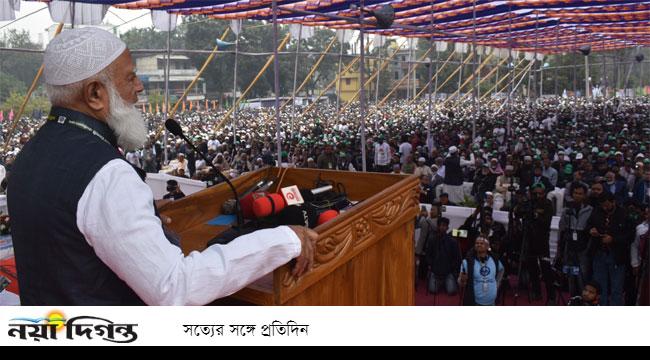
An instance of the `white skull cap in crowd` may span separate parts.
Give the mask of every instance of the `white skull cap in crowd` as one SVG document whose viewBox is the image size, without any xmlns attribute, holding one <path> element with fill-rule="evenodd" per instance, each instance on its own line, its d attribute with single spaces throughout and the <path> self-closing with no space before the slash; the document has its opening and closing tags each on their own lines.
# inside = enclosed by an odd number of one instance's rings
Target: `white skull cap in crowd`
<svg viewBox="0 0 650 360">
<path fill-rule="evenodd" d="M 44 56 L 44 79 L 46 84 L 53 85 L 66 85 L 90 78 L 106 68 L 126 50 L 126 44 L 108 31 L 91 27 L 66 30 L 52 40 L 47 47 Z"/>
</svg>

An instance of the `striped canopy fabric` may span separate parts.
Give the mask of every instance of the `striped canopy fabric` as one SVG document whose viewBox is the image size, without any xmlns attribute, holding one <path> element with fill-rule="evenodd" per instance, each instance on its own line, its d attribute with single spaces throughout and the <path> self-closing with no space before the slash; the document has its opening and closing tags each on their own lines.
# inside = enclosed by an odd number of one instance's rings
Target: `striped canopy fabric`
<svg viewBox="0 0 650 360">
<path fill-rule="evenodd" d="M 628 0 L 505 0 L 501 1 L 467 0 L 364 0 L 365 8 L 371 11 L 389 3 L 395 10 L 395 23 L 390 29 L 381 29 L 368 24 L 363 27 L 367 32 L 381 35 L 432 38 L 436 41 L 474 42 L 481 45 L 531 52 L 553 53 L 574 51 L 582 46 L 588 45 L 595 51 L 650 45 L 650 1 Z M 204 15 L 217 19 L 230 20 L 237 19 L 268 20 L 272 19 L 271 0 L 141 0 L 137 1 L 115 0 L 76 0 L 82 2 L 109 4 L 119 8 L 164 10 L 181 15 Z M 351 5 L 359 5 L 359 0 L 278 0 L 279 9 L 278 20 L 286 24 L 300 23 L 309 26 L 322 26 L 335 29 L 358 29 L 361 24 L 314 15 L 303 16 L 287 11 L 288 9 L 303 10 L 358 19 L 360 11 L 351 9 Z M 409 25 L 405 29 L 399 25 Z"/>
</svg>

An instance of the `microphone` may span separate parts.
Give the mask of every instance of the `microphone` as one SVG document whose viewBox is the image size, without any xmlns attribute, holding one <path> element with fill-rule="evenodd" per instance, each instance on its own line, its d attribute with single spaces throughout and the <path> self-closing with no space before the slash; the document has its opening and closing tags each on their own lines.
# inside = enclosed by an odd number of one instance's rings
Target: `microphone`
<svg viewBox="0 0 650 360">
<path fill-rule="evenodd" d="M 325 211 L 320 214 L 317 221 L 317 225 L 321 225 L 333 219 L 340 214 L 337 210 L 330 209 Z"/>
<path fill-rule="evenodd" d="M 257 218 L 263 218 L 280 213 L 285 207 L 285 202 L 283 197 L 279 194 L 271 194 L 261 197 L 254 200 L 253 205 L 253 212 Z"/>
<path fill-rule="evenodd" d="M 253 205 L 255 200 L 261 197 L 264 197 L 268 195 L 266 192 L 254 192 L 245 195 L 241 197 L 241 206 L 242 214 L 244 219 L 255 219 L 255 215 L 253 211 Z"/>
<path fill-rule="evenodd" d="M 297 225 L 306 227 L 310 227 L 310 226 L 313 221 L 310 221 L 309 211 L 303 206 L 293 205 L 287 207 L 279 214 L 278 219 L 278 223 L 284 225 Z"/>
<path fill-rule="evenodd" d="M 333 189 L 333 186 L 331 185 L 328 185 L 313 189 L 312 188 L 311 193 L 314 195 L 318 195 L 325 192 L 329 191 Z"/>
<path fill-rule="evenodd" d="M 219 176 L 225 181 L 230 188 L 234 196 L 236 203 L 237 222 L 237 226 L 240 227 L 243 225 L 243 218 L 240 204 L 240 200 L 236 190 L 228 178 L 223 175 L 219 169 L 214 166 L 211 161 L 209 161 L 204 153 L 198 150 L 196 146 L 185 136 L 181 127 L 180 124 L 173 119 L 170 118 L 165 121 L 165 126 L 170 133 L 183 139 L 195 152 L 199 154 L 201 158 L 205 161 L 207 165 L 211 167 L 216 173 Z"/>
<path fill-rule="evenodd" d="M 262 180 L 252 187 L 244 192 L 241 196 L 240 207 L 241 205 L 242 214 L 244 219 L 254 219 L 255 215 L 253 212 L 253 203 L 257 198 L 266 196 L 268 190 L 274 182 L 273 180 Z"/>
</svg>

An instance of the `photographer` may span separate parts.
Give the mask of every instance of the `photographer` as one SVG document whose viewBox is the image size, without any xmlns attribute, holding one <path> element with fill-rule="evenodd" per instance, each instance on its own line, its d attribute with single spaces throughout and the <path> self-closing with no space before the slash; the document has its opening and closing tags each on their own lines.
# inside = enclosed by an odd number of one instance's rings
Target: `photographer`
<svg viewBox="0 0 650 360">
<path fill-rule="evenodd" d="M 598 306 L 600 301 L 601 289 L 600 285 L 595 281 L 591 280 L 584 285 L 582 292 L 580 296 L 575 296 L 570 299 L 567 305 L 570 306 Z"/>
<path fill-rule="evenodd" d="M 578 295 L 578 292 L 591 277 L 591 259 L 586 252 L 589 239 L 588 222 L 594 208 L 586 203 L 587 186 L 583 185 L 576 185 L 571 195 L 573 200 L 567 208 L 565 208 L 559 223 L 559 229 L 560 233 L 556 261 L 557 267 L 569 278 L 569 291 L 572 296 Z"/>
<path fill-rule="evenodd" d="M 568 204 L 572 201 L 572 197 L 573 189 L 578 186 L 582 186 L 587 187 L 589 193 L 589 185 L 583 181 L 583 177 L 584 171 L 582 170 L 575 171 L 573 181 L 566 184 L 564 195 L 564 205 Z"/>
<path fill-rule="evenodd" d="M 420 234 L 415 251 L 416 255 L 419 259 L 418 266 L 418 278 L 425 279 L 427 275 L 429 264 L 426 258 L 425 253 L 427 242 L 432 241 L 433 236 L 437 231 L 437 222 L 440 216 L 440 207 L 436 204 L 432 204 L 429 214 L 429 217 L 421 217 L 419 223 Z"/>
<path fill-rule="evenodd" d="M 467 230 L 468 234 L 468 240 L 469 244 L 473 244 L 476 238 L 480 236 L 486 237 L 492 246 L 492 251 L 497 255 L 501 256 L 505 248 L 506 230 L 504 225 L 493 220 L 492 208 L 479 206 L 475 210 L 473 214 L 468 217 L 460 229 Z"/>
<path fill-rule="evenodd" d="M 625 264 L 629 251 L 629 244 L 626 240 L 627 223 L 625 210 L 616 204 L 614 195 L 605 192 L 602 196 L 600 207 L 594 210 L 588 224 L 590 237 L 589 254 L 593 259 L 593 277 L 602 287 L 601 305 L 609 305 L 620 306 L 624 305 L 623 298 L 623 290 L 625 274 Z M 611 292 L 611 299 L 607 296 Z"/>
<path fill-rule="evenodd" d="M 541 183 L 534 183 L 531 188 L 531 201 L 530 212 L 524 218 L 524 241 L 528 241 L 527 254 L 523 254 L 526 258 L 531 283 L 533 291 L 532 299 L 537 300 L 541 299 L 540 269 L 546 288 L 548 301 L 555 301 L 555 290 L 553 286 L 553 276 L 550 263 L 550 247 L 549 243 L 550 229 L 553 213 L 553 209 L 551 201 L 546 198 L 546 191 L 545 186 Z"/>
<path fill-rule="evenodd" d="M 477 203 L 482 203 L 485 198 L 485 193 L 493 191 L 495 188 L 497 177 L 496 175 L 490 172 L 490 168 L 487 164 L 483 164 L 479 173 L 475 177 L 471 193 L 474 197 Z"/>
<path fill-rule="evenodd" d="M 166 190 L 169 192 L 163 196 L 163 199 L 168 199 L 177 200 L 182 198 L 186 196 L 185 195 L 181 190 L 179 185 L 177 181 L 172 179 L 167 181 L 167 185 Z"/>
<path fill-rule="evenodd" d="M 450 236 L 447 232 L 449 227 L 449 219 L 442 217 L 437 219 L 437 230 L 430 239 L 433 241 L 427 241 L 426 254 L 427 259 L 430 266 L 430 281 L 429 291 L 435 294 L 439 292 L 443 285 L 448 295 L 455 295 L 458 290 L 456 280 L 458 275 L 457 270 L 460 264 L 461 258 L 459 246 L 455 239 Z"/>
</svg>

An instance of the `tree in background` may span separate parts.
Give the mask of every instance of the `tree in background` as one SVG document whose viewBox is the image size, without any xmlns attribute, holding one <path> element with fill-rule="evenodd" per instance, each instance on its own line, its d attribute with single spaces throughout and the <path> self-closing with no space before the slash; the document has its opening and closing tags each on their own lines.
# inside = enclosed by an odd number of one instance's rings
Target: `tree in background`
<svg viewBox="0 0 650 360">
<path fill-rule="evenodd" d="M 43 60 L 43 55 L 38 53 L 24 53 L 7 51 L 2 53 L 0 57 L 0 104 L 6 101 L 12 92 L 24 93 L 32 82 Z M 6 40 L 0 39 L 0 47 L 27 49 L 37 50 L 42 47 L 38 44 L 34 43 L 30 40 L 29 33 L 25 30 L 20 30 L 12 29 L 7 32 Z M 43 94 L 43 89 L 37 89 L 37 93 Z"/>
</svg>

